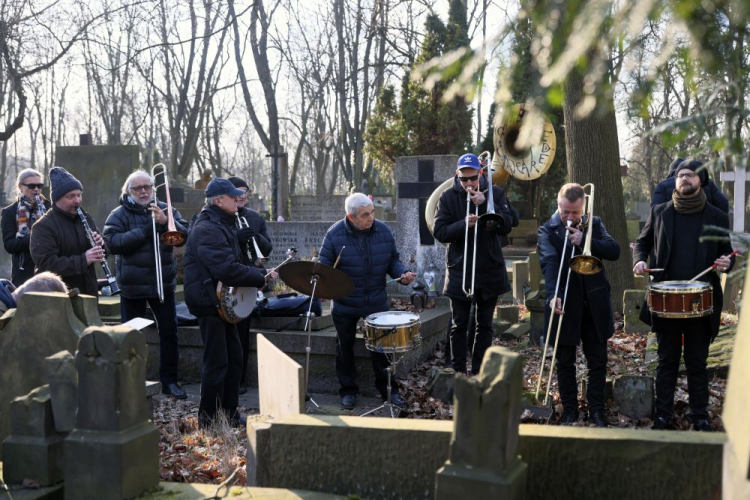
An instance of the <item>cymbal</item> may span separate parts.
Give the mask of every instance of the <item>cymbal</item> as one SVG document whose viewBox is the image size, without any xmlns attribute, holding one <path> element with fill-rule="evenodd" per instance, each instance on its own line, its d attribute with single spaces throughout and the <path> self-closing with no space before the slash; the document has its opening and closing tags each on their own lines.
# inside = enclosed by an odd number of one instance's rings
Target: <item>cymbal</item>
<svg viewBox="0 0 750 500">
<path fill-rule="evenodd" d="M 278 268 L 279 277 L 290 287 L 301 294 L 311 295 L 313 290 L 312 277 L 317 276 L 317 285 L 315 289 L 315 297 L 326 299 L 337 299 L 347 296 L 353 291 L 354 285 L 351 279 L 343 272 L 330 266 L 316 262 L 306 261 L 293 261 Z"/>
</svg>

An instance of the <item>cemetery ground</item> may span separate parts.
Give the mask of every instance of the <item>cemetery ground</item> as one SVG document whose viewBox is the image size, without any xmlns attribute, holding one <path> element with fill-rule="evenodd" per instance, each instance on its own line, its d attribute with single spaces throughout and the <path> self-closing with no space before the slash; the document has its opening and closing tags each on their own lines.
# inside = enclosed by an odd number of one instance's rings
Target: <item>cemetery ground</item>
<svg viewBox="0 0 750 500">
<path fill-rule="evenodd" d="M 244 485 L 247 441 L 245 429 L 230 427 L 227 422 L 219 422 L 214 429 L 202 430 L 197 427 L 197 399 L 192 397 L 184 402 L 158 395 L 154 401 L 154 421 L 160 432 L 160 476 L 162 481 L 239 485 Z M 655 353 L 652 348 L 647 348 L 647 335 L 624 333 L 621 316 L 615 315 L 616 334 L 608 343 L 608 384 L 607 415 L 610 427 L 649 429 L 653 421 L 646 418 L 632 419 L 620 413 L 611 396 L 611 378 L 624 375 L 655 375 Z M 427 390 L 429 375 L 434 368 L 443 368 L 445 360 L 445 344 L 441 341 L 431 357 L 418 365 L 401 381 L 402 393 L 409 406 L 404 418 L 449 420 L 453 418 L 453 404 L 431 397 Z M 520 353 L 524 358 L 524 390 L 534 394 L 542 356 L 541 350 L 530 342 L 527 334 L 518 339 L 494 338 L 493 345 L 499 345 Z M 710 390 L 709 413 L 712 426 L 717 431 L 724 431 L 721 418 L 726 388 L 726 365 L 710 367 Z M 690 431 L 687 380 L 683 368 L 675 394 L 675 423 L 679 430 Z M 553 377 L 552 402 L 555 412 L 548 420 L 536 418 L 526 410 L 521 417 L 521 423 L 558 425 L 562 409 L 557 391 L 556 377 Z M 722 330 L 711 351 L 721 353 L 723 344 L 732 342 L 738 316 L 726 314 L 722 315 Z M 257 405 L 250 404 L 256 408 L 240 408 L 248 417 L 248 423 L 267 421 L 267 417 L 257 414 Z M 579 347 L 577 363 L 579 380 L 585 372 L 586 362 Z M 584 412 L 576 425 L 583 427 L 588 425 Z M 528 313 L 522 305 L 519 310 L 519 320 Z M 580 409 L 585 411 L 585 399 L 580 399 Z"/>
</svg>

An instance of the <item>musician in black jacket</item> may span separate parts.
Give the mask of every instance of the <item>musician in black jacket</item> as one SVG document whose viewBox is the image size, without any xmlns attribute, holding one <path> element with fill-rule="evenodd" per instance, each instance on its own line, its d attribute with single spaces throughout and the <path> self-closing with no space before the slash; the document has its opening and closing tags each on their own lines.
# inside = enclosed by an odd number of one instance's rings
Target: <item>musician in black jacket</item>
<svg viewBox="0 0 750 500">
<path fill-rule="evenodd" d="M 158 206 L 154 204 L 154 180 L 148 172 L 137 170 L 125 180 L 120 198 L 120 206 L 113 210 L 106 220 L 103 233 L 111 252 L 116 255 L 116 274 L 121 293 L 120 298 L 121 320 L 125 322 L 137 317 L 144 317 L 147 305 L 154 314 L 160 339 L 159 373 L 163 392 L 179 399 L 184 399 L 188 396 L 177 383 L 179 351 L 178 347 L 175 297 L 177 265 L 173 255 L 173 246 L 158 242 L 161 265 L 161 279 L 164 293 L 162 302 L 158 294 L 154 238 L 154 220 L 158 239 L 168 229 L 167 204 L 159 201 Z M 187 239 L 187 223 L 176 209 L 172 208 L 172 215 L 176 229 Z"/>
<path fill-rule="evenodd" d="M 30 231 L 32 226 L 52 205 L 42 197 L 41 191 L 44 186 L 41 173 L 30 168 L 20 171 L 17 178 L 18 199 L 2 210 L 1 221 L 4 248 L 12 257 L 12 283 L 17 287 L 34 275 L 34 264 L 30 252 Z M 42 204 L 38 205 L 36 200 L 42 200 Z"/>
<path fill-rule="evenodd" d="M 266 281 L 260 269 L 244 264 L 235 231 L 238 199 L 244 193 L 232 185 L 227 179 L 213 179 L 206 188 L 206 205 L 199 214 L 189 235 L 184 260 L 185 299 L 190 312 L 198 317 L 204 347 L 203 366 L 201 381 L 201 399 L 199 409 L 199 425 L 204 428 L 210 426 L 219 412 L 223 412 L 232 425 L 245 425 L 245 420 L 237 411 L 242 360 L 242 349 L 235 325 L 224 321 L 219 315 L 220 304 L 216 291 L 219 282 L 227 286 L 262 287 Z M 268 273 L 267 277 L 275 278 L 275 273 Z"/>
<path fill-rule="evenodd" d="M 576 378 L 576 350 L 580 342 L 587 361 L 588 379 L 586 398 L 589 412 L 589 422 L 599 427 L 607 427 L 604 396 L 605 392 L 607 352 L 607 341 L 614 333 L 614 327 L 610 285 L 604 270 L 592 275 L 581 275 L 571 271 L 564 314 L 562 310 L 562 301 L 565 294 L 570 258 L 574 250 L 576 255 L 580 255 L 585 245 L 586 231 L 593 231 L 591 239 L 591 254 L 602 260 L 618 260 L 620 252 L 619 245 L 608 233 L 601 219 L 594 216 L 583 231 L 579 226 L 584 216 L 585 194 L 581 185 L 574 183 L 562 185 L 557 198 L 558 210 L 539 230 L 538 248 L 540 261 L 546 285 L 545 329 L 549 324 L 550 316 L 554 309 L 555 316 L 550 333 L 549 346 L 554 345 L 554 338 L 560 317 L 562 322 L 557 354 L 557 373 L 560 396 L 564 409 L 561 421 L 562 425 L 570 425 L 578 421 L 578 386 Z M 571 226 L 567 228 L 567 221 L 571 221 Z"/>
<path fill-rule="evenodd" d="M 722 236 L 723 234 L 710 227 L 730 228 L 727 214 L 709 203 L 703 189 L 700 173 L 702 165 L 699 160 L 689 159 L 678 165 L 675 176 L 676 186 L 670 201 L 652 207 L 649 217 L 635 244 L 633 253 L 634 273 L 647 274 L 649 252 L 653 250 L 655 257 L 650 267 L 664 270 L 652 274 L 654 282 L 690 280 L 715 263 L 719 272 L 728 272 L 733 265 L 732 249 L 728 241 L 709 240 L 699 241 L 702 236 Z M 656 415 L 653 428 L 659 430 L 672 428 L 672 414 L 675 390 L 684 343 L 684 362 L 687 370 L 689 401 L 694 429 L 701 431 L 711 431 L 707 410 L 709 399 L 707 361 L 710 342 L 718 335 L 723 298 L 719 276 L 712 271 L 699 279 L 713 287 L 713 315 L 691 318 L 665 318 L 652 316 L 645 303 L 641 313 L 641 320 L 652 326 L 658 337 L 658 361 L 656 383 Z"/>
<path fill-rule="evenodd" d="M 238 189 L 244 192 L 238 199 L 238 224 L 236 228 L 244 264 L 263 268 L 263 263 L 257 253 L 258 249 L 263 257 L 268 257 L 274 248 L 268 235 L 265 221 L 261 215 L 247 206 L 247 199 L 250 192 L 248 182 L 238 177 L 229 177 L 228 180 Z M 247 393 L 246 376 L 249 356 L 250 316 L 237 324 L 241 344 L 243 351 L 243 363 L 240 381 L 240 394 Z M 253 242 L 253 238 L 257 245 L 257 251 Z"/>
</svg>

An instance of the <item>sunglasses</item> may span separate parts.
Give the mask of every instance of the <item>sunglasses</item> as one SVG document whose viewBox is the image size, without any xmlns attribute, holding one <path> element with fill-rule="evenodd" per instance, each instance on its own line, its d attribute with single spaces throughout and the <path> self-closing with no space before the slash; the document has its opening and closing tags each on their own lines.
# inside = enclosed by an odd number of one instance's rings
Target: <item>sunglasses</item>
<svg viewBox="0 0 750 500">
<path fill-rule="evenodd" d="M 473 176 L 466 176 L 468 177 L 459 176 L 459 180 L 462 182 L 476 181 L 478 179 L 479 175 L 475 175 Z"/>
<path fill-rule="evenodd" d="M 134 192 L 138 192 L 142 191 L 146 192 L 147 191 L 151 191 L 153 187 L 153 185 L 140 185 L 138 186 L 132 186 L 131 189 Z"/>
<path fill-rule="evenodd" d="M 31 184 L 23 184 L 22 182 L 22 185 L 30 189 L 40 189 L 40 190 L 44 188 L 44 184 L 43 183 Z"/>
</svg>

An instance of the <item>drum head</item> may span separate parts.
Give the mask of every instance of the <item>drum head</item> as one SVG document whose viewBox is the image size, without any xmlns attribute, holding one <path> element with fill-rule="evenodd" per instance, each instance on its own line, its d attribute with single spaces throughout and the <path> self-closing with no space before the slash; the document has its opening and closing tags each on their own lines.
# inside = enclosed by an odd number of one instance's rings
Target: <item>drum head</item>
<svg viewBox="0 0 750 500">
<path fill-rule="evenodd" d="M 254 287 L 237 287 L 234 292 L 235 298 L 237 302 L 233 309 L 236 315 L 242 318 L 246 318 L 252 313 L 257 299 L 258 289 Z"/>
<path fill-rule="evenodd" d="M 708 283 L 697 281 L 666 281 L 664 282 L 653 283 L 649 285 L 649 288 L 655 291 L 667 293 L 700 292 L 710 289 L 712 287 Z"/>
<path fill-rule="evenodd" d="M 419 315 L 417 314 L 406 311 L 389 311 L 385 312 L 377 313 L 372 314 L 365 319 L 366 323 L 374 326 L 381 327 L 407 325 L 419 321 Z"/>
</svg>

